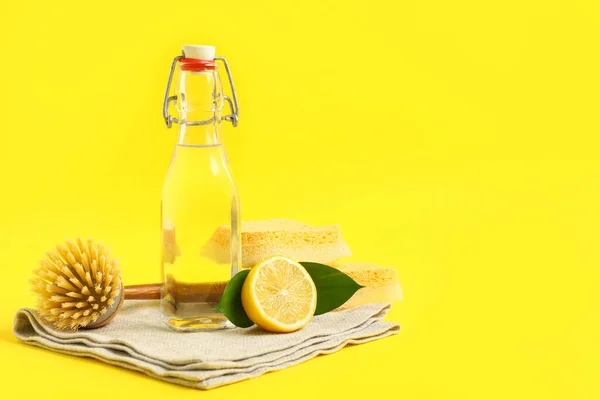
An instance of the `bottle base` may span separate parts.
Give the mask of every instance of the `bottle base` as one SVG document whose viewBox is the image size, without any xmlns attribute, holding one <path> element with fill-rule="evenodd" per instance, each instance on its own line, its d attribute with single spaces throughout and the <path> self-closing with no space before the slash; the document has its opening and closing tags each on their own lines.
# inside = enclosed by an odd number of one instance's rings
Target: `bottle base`
<svg viewBox="0 0 600 400">
<path fill-rule="evenodd" d="M 171 329 L 180 332 L 193 332 L 212 331 L 233 328 L 235 327 L 227 318 L 222 315 L 212 315 L 208 316 L 204 316 L 188 318 L 168 318 L 164 319 L 164 323 Z"/>
</svg>

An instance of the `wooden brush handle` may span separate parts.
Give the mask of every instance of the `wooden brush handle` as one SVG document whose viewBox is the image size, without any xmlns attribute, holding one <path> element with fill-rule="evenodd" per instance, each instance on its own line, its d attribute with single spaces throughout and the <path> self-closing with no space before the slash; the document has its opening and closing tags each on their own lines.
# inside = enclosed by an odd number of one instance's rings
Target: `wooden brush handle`
<svg viewBox="0 0 600 400">
<path fill-rule="evenodd" d="M 194 284 L 175 283 L 169 281 L 169 293 L 175 296 L 177 301 L 182 302 L 218 302 L 225 289 L 227 282 L 204 283 Z M 162 284 L 152 284 L 130 285 L 124 287 L 124 296 L 125 300 L 155 300 L 161 298 L 161 294 Z"/>
<path fill-rule="evenodd" d="M 160 299 L 161 293 L 162 284 L 142 284 L 140 285 L 129 285 L 124 287 L 124 298 L 127 300 L 151 300 Z"/>
</svg>

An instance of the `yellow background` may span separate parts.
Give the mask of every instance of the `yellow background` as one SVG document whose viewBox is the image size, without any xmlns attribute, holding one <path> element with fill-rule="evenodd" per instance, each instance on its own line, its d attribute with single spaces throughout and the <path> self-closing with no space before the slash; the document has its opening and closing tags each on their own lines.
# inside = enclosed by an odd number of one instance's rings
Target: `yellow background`
<svg viewBox="0 0 600 400">
<path fill-rule="evenodd" d="M 335 398 L 472 399 L 513 398 L 591 399 L 600 397 L 599 297 L 600 163 L 599 148 L 600 64 L 598 55 L 600 8 L 594 0 L 496 1 L 239 1 L 109 2 L 3 2 L 0 13 L 2 113 L 0 247 L 3 287 L 0 291 L 0 357 L 2 398 L 186 398 Z M 397 267 L 406 297 L 388 317 L 402 324 L 402 332 L 395 337 L 347 349 L 279 372 L 205 393 L 156 381 L 143 375 L 85 359 L 63 356 L 18 343 L 11 333 L 12 319 L 18 307 L 34 305 L 27 281 L 38 259 L 57 242 L 80 235 L 104 241 L 120 259 L 127 284 L 158 280 L 160 190 L 174 144 L 175 131 L 165 129 L 160 113 L 169 64 L 184 43 L 213 44 L 231 63 L 241 107 L 239 128 L 225 127 L 226 143 L 241 194 L 243 219 L 292 218 L 315 224 L 339 223 L 356 259 Z"/>
</svg>

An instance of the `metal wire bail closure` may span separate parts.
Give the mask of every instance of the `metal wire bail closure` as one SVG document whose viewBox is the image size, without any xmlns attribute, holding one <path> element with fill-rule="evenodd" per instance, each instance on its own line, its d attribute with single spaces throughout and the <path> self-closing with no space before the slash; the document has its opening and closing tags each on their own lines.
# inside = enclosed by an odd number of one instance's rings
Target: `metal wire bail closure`
<svg viewBox="0 0 600 400">
<path fill-rule="evenodd" d="M 222 96 L 229 105 L 231 113 L 221 118 L 232 123 L 233 127 L 238 126 L 239 114 L 239 107 L 235 87 L 227 60 L 223 57 L 218 56 L 213 59 L 216 61 L 221 61 L 224 65 L 230 85 L 232 93 L 232 98 L 226 95 Z M 173 76 L 178 61 L 185 57 L 181 55 L 175 57 L 172 62 L 169 75 L 166 89 L 163 104 L 163 117 L 167 128 L 171 128 L 174 121 L 177 124 L 181 123 L 178 119 L 169 115 L 168 110 L 169 104 L 172 102 L 177 101 L 177 95 L 169 95 L 170 93 Z M 199 125 L 203 122 L 186 121 L 186 125 Z"/>
</svg>

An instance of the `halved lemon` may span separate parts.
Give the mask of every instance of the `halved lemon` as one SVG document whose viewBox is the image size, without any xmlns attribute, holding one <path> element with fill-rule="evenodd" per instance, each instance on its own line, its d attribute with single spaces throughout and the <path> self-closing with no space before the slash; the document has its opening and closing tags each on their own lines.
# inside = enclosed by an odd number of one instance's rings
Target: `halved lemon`
<svg viewBox="0 0 600 400">
<path fill-rule="evenodd" d="M 312 318 L 316 309 L 317 295 L 315 284 L 303 266 L 293 260 L 280 256 L 275 256 L 264 261 L 252 268 L 247 277 L 242 288 L 242 304 L 248 316 L 253 322 L 267 331 L 276 332 L 292 332 L 304 327 Z"/>
</svg>

